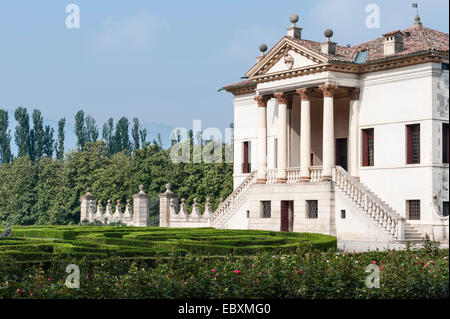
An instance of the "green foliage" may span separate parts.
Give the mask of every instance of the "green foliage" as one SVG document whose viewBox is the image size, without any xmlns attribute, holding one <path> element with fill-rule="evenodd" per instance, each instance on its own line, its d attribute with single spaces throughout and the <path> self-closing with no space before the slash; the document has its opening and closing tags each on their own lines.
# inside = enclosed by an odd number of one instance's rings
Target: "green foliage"
<svg viewBox="0 0 450 319">
<path fill-rule="evenodd" d="M 201 229 L 194 230 L 136 229 L 132 232 L 130 227 L 101 227 L 85 227 L 71 228 L 66 226 L 66 231 L 80 238 L 92 238 L 91 244 L 78 240 L 76 246 L 70 239 L 46 240 L 10 238 L 0 239 L 0 298 L 115 298 L 128 298 L 227 299 L 231 298 L 324 299 L 388 299 L 449 298 L 449 249 L 430 250 L 426 247 L 404 250 L 373 251 L 362 253 L 348 253 L 312 248 L 315 242 L 304 242 L 288 253 L 276 249 L 262 252 L 252 251 L 251 255 L 202 255 L 178 248 L 158 247 L 158 243 L 171 244 L 185 240 L 195 241 L 205 247 L 215 241 L 215 247 L 232 243 L 235 248 L 241 248 L 240 244 L 253 241 L 263 244 L 265 240 L 275 247 L 277 242 L 282 246 L 282 241 L 297 236 L 291 233 L 271 237 L 268 232 Z M 68 264 L 77 264 L 80 270 L 80 289 L 69 289 L 64 284 L 68 275 L 65 271 Z M 367 288 L 365 282 L 368 275 L 365 270 L 371 263 L 379 266 L 380 288 Z M 143 245 L 126 247 L 125 243 L 142 243 Z M 81 229 L 92 229 L 83 235 Z M 60 236 L 54 230 L 53 236 Z"/>
<path fill-rule="evenodd" d="M 64 148 L 65 132 L 64 130 L 65 126 L 66 120 L 67 119 L 63 118 L 59 120 L 58 125 L 58 139 L 56 143 L 55 144 L 56 157 L 58 160 L 62 160 L 64 157 Z"/>
<path fill-rule="evenodd" d="M 140 183 L 145 185 L 145 190 L 151 197 L 150 218 L 153 225 L 158 225 L 159 215 L 158 194 L 164 191 L 164 185 L 169 182 L 173 185 L 173 190 L 186 199 L 188 206 L 193 204 L 193 198 L 197 197 L 203 210 L 206 197 L 210 197 L 213 209 L 217 208 L 220 196 L 224 198 L 232 192 L 232 164 L 224 163 L 183 163 L 175 164 L 171 162 L 168 150 L 164 150 L 158 145 L 148 143 L 131 154 L 127 151 L 119 152 L 111 156 L 104 140 L 93 143 L 88 142 L 81 151 L 76 150 L 67 154 L 65 160 L 56 160 L 45 156 L 33 163 L 29 157 L 16 158 L 12 163 L 0 165 L 0 224 L 8 223 L 21 225 L 42 224 L 78 224 L 80 211 L 79 197 L 84 194 L 87 187 L 92 187 L 94 195 L 100 200 L 119 200 L 123 203 L 138 191 Z"/>
<path fill-rule="evenodd" d="M 80 150 L 82 149 L 88 140 L 87 139 L 87 131 L 85 125 L 84 115 L 84 111 L 81 110 L 76 113 L 75 118 L 75 132 L 77 139 L 77 144 Z"/>
<path fill-rule="evenodd" d="M 25 156 L 30 155 L 30 135 L 29 116 L 26 108 L 18 107 L 15 111 L 14 115 L 16 122 L 17 120 L 17 125 L 15 131 L 15 141 L 18 148 L 18 157 L 22 157 Z"/>
<path fill-rule="evenodd" d="M 13 159 L 10 142 L 11 142 L 11 137 L 10 130 L 8 130 L 9 122 L 9 116 L 7 111 L 0 109 L 0 163 L 10 163 Z"/>
</svg>

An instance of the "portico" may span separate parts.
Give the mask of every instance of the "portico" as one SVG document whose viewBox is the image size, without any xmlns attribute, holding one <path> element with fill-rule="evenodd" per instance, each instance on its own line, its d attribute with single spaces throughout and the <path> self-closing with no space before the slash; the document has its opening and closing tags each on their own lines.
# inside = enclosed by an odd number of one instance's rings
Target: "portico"
<svg viewBox="0 0 450 319">
<path fill-rule="evenodd" d="M 261 184 L 315 182 L 332 180 L 332 168 L 336 166 L 336 156 L 345 151 L 344 161 L 347 169 L 353 177 L 358 179 L 359 154 L 358 145 L 359 88 L 339 86 L 331 83 L 323 83 L 313 86 L 300 88 L 292 90 L 259 95 L 254 98 L 258 105 L 258 128 L 257 143 L 258 147 L 257 166 L 257 183 Z M 275 100 L 277 112 L 277 128 L 276 147 L 268 151 L 267 105 L 270 100 Z M 336 144 L 335 123 L 337 123 L 341 132 L 339 138 L 345 139 L 345 148 L 337 153 Z M 268 167 L 267 160 L 270 152 L 276 152 L 275 167 Z M 335 109 L 335 99 L 339 99 L 339 108 Z M 312 147 L 312 135 L 314 135 L 314 147 Z M 317 142 L 321 138 L 320 147 Z M 337 112 L 346 114 L 336 114 Z"/>
</svg>

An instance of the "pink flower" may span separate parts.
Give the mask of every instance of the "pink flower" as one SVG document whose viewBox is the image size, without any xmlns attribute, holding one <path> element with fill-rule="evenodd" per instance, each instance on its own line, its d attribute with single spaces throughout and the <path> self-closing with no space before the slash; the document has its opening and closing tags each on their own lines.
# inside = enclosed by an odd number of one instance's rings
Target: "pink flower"
<svg viewBox="0 0 450 319">
<path fill-rule="evenodd" d="M 19 290 L 21 289 L 17 289 L 17 292 L 21 291 Z"/>
<path fill-rule="evenodd" d="M 253 267 L 256 265 L 252 264 L 252 268 Z"/>
<path fill-rule="evenodd" d="M 380 266 L 380 270 L 383 271 L 384 269 L 383 265 L 381 268 Z"/>
<path fill-rule="evenodd" d="M 185 280 L 184 285 L 187 285 L 187 282 Z"/>
<path fill-rule="evenodd" d="M 51 278 L 46 279 L 49 281 L 51 281 Z"/>
<path fill-rule="evenodd" d="M 87 274 L 86 279 L 89 279 L 89 276 Z"/>
<path fill-rule="evenodd" d="M 214 272 L 215 272 L 215 269 L 212 269 L 209 271 Z"/>
<path fill-rule="evenodd" d="M 259 275 L 261 275 L 261 272 L 259 272 Z"/>
<path fill-rule="evenodd" d="M 240 270 L 234 270 L 234 273 L 239 274 L 240 272 Z"/>
<path fill-rule="evenodd" d="M 267 272 L 268 272 L 269 275 L 270 273 L 270 269 L 269 268 Z"/>
<path fill-rule="evenodd" d="M 374 261 L 371 263 L 376 265 L 377 263 L 378 262 Z"/>
</svg>

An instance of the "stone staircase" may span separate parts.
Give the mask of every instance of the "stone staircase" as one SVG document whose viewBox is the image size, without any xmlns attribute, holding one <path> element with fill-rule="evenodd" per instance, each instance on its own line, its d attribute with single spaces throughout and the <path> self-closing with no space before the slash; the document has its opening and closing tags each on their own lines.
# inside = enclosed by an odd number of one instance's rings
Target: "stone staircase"
<svg viewBox="0 0 450 319">
<path fill-rule="evenodd" d="M 232 213 L 236 211 L 243 203 L 245 201 L 248 190 L 252 184 L 256 181 L 256 171 L 253 171 L 219 206 L 210 216 L 210 226 L 216 228 L 221 228 L 226 221 L 231 217 Z"/>
<path fill-rule="evenodd" d="M 412 225 L 405 221 L 404 224 L 404 240 L 407 241 L 416 242 L 421 241 L 424 239 L 421 235 Z M 362 184 L 372 196 L 377 199 L 393 211 L 394 211 L 392 207 L 389 204 L 384 201 L 368 187 L 363 183 L 360 182 L 361 186 Z"/>
<path fill-rule="evenodd" d="M 388 234 L 393 240 L 402 242 L 407 241 L 415 242 L 423 239 L 420 233 L 402 217 L 395 212 L 391 206 L 390 206 L 364 184 L 356 180 L 346 171 L 341 166 L 336 166 L 333 176 L 333 182 L 353 203 L 357 207 L 366 214 L 366 216 L 376 224 L 380 228 Z"/>
</svg>

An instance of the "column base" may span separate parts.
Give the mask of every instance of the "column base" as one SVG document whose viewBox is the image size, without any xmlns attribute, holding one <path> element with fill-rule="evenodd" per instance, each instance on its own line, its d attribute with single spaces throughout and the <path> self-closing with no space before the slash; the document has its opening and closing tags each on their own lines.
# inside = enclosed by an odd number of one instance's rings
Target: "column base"
<svg viewBox="0 0 450 319">
<path fill-rule="evenodd" d="M 322 176 L 322 181 L 332 181 L 332 176 Z"/>
<path fill-rule="evenodd" d="M 286 183 L 287 182 L 287 178 L 277 178 L 276 181 L 276 183 Z"/>
<path fill-rule="evenodd" d="M 267 180 L 266 178 L 262 179 L 258 178 L 256 181 L 256 184 L 266 184 Z"/>
<path fill-rule="evenodd" d="M 298 181 L 299 182 L 301 183 L 310 182 L 311 178 L 306 176 L 304 177 L 300 177 Z"/>
</svg>

